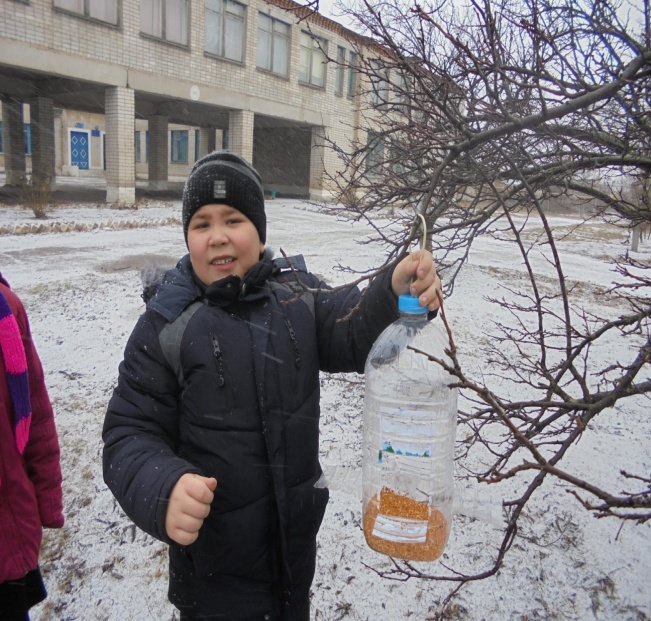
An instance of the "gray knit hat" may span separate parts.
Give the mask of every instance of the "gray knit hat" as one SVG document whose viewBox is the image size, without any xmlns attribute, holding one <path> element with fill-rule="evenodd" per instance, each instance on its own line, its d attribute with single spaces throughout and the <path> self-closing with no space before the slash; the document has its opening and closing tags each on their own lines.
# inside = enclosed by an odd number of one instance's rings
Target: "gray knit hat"
<svg viewBox="0 0 651 621">
<path fill-rule="evenodd" d="M 223 203 L 235 208 L 249 218 L 256 228 L 263 244 L 266 240 L 266 215 L 264 209 L 264 196 L 261 178 L 257 171 L 244 159 L 227 149 L 210 153 L 197 161 L 194 165 L 184 187 L 182 202 L 182 222 L 184 235 L 187 243 L 187 236 L 190 219 L 198 209 L 207 204 Z"/>
</svg>

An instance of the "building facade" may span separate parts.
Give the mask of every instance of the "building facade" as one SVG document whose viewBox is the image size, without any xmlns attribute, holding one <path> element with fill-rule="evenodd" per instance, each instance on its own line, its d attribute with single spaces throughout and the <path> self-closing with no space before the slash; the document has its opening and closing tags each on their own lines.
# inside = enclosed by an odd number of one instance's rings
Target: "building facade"
<svg viewBox="0 0 651 621">
<path fill-rule="evenodd" d="M 246 157 L 259 170 L 267 190 L 280 195 L 327 200 L 333 195 L 326 179 L 337 174 L 341 163 L 327 144 L 330 140 L 343 149 L 368 139 L 366 132 L 359 137 L 360 98 L 359 77 L 355 69 L 363 38 L 319 14 L 310 15 L 299 5 L 289 0 L 2 0 L 0 7 L 0 95 L 2 99 L 2 151 L 7 184 L 20 183 L 28 170 L 55 186 L 57 175 L 106 175 L 107 202 L 135 200 L 135 178 L 147 178 L 150 189 L 166 189 L 169 178 L 186 176 L 195 159 L 216 148 L 226 147 Z"/>
</svg>

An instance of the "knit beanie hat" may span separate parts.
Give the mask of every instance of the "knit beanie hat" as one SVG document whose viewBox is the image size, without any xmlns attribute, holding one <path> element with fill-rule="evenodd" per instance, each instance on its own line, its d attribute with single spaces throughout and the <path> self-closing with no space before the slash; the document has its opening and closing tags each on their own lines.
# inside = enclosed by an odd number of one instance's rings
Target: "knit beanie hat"
<svg viewBox="0 0 651 621">
<path fill-rule="evenodd" d="M 197 161 L 193 166 L 184 188 L 182 202 L 182 222 L 186 245 L 189 222 L 196 211 L 206 204 L 226 204 L 236 209 L 249 218 L 256 228 L 263 244 L 266 240 L 266 215 L 264 209 L 264 196 L 261 178 L 257 171 L 244 159 L 227 149 L 210 153 Z"/>
</svg>

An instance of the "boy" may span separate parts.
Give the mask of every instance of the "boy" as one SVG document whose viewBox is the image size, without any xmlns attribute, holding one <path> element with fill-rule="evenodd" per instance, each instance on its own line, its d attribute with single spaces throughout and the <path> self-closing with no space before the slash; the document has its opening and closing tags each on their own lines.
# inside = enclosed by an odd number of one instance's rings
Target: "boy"
<svg viewBox="0 0 651 621">
<path fill-rule="evenodd" d="M 319 371 L 363 371 L 365 359 L 375 339 L 397 316 L 397 296 L 412 291 L 432 310 L 438 307 L 436 292 L 440 285 L 430 253 L 405 258 L 393 271 L 374 279 L 363 297 L 355 287 L 329 293 L 327 286 L 297 264 L 287 270 L 286 261 L 272 261 L 265 251 L 266 225 L 263 191 L 259 175 L 246 161 L 227 150 L 208 154 L 195 164 L 184 188 L 182 220 L 189 253 L 168 274 L 130 336 L 104 426 L 104 479 L 129 517 L 142 529 L 170 545 L 169 599 L 181 612 L 181 620 L 220 619 L 231 621 L 309 621 L 309 590 L 315 570 L 316 538 L 328 499 L 328 489 L 313 487 L 321 474 L 318 457 L 319 407 Z M 314 293 L 306 294 L 295 287 L 298 280 Z"/>
</svg>

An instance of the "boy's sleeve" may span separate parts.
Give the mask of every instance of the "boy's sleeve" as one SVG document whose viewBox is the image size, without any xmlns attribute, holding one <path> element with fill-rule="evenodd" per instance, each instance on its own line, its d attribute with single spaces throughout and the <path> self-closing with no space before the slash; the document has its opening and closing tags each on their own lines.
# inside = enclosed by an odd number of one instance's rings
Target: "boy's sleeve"
<svg viewBox="0 0 651 621">
<path fill-rule="evenodd" d="M 151 311 L 147 311 L 139 320 L 127 344 L 119 372 L 118 382 L 108 406 L 103 429 L 103 463 L 104 479 L 125 512 L 139 528 L 162 541 L 171 542 L 165 530 L 165 518 L 169 496 L 174 485 L 185 472 L 201 472 L 185 460 L 177 456 L 180 387 L 174 374 L 165 361 L 158 339 L 158 335 Z"/>
<path fill-rule="evenodd" d="M 319 347 L 320 369 L 330 372 L 346 372 L 355 371 L 363 374 L 365 362 L 372 345 L 384 329 L 398 317 L 398 301 L 391 288 L 391 270 L 375 278 L 362 293 L 357 287 L 346 288 L 335 292 L 329 291 L 324 283 L 320 283 L 321 290 L 315 297 L 315 314 Z"/>
</svg>

